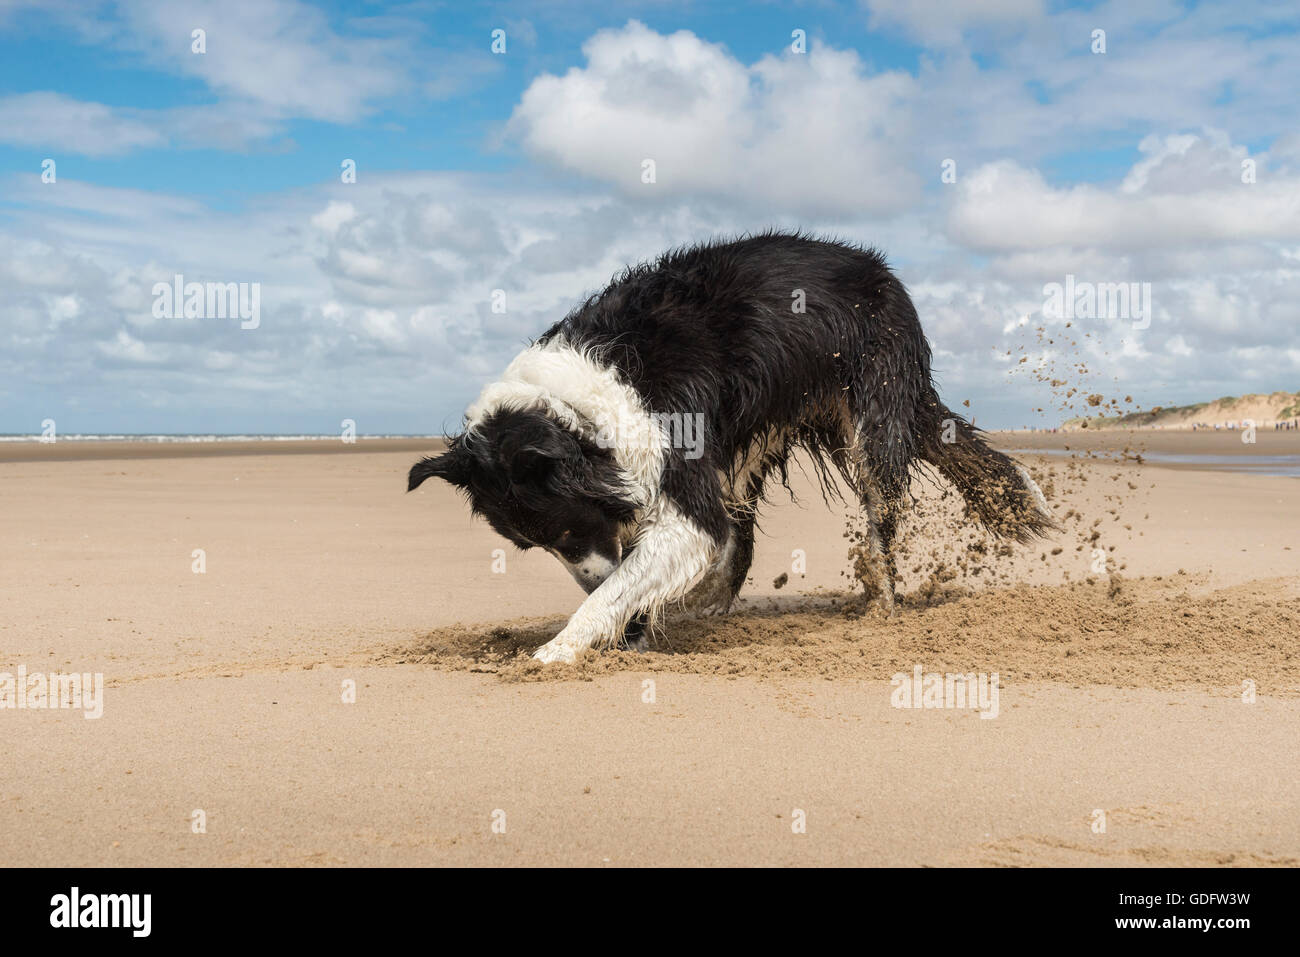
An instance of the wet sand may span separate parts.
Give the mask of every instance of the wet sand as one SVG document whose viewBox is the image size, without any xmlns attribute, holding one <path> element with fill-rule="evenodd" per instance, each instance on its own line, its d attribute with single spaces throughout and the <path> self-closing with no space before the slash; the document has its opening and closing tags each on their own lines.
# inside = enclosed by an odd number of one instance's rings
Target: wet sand
<svg viewBox="0 0 1300 957">
<path fill-rule="evenodd" d="M 996 446 L 1005 449 L 1039 448 L 1099 455 L 1113 455 L 1127 451 L 1138 454 L 1146 453 L 1245 457 L 1262 456 L 1300 456 L 1300 431 L 1276 431 L 1262 428 L 1255 431 L 1254 442 L 1243 442 L 1244 433 L 1238 430 L 1200 430 L 1196 431 L 1095 429 L 1056 432 L 1036 431 L 990 433 Z"/>
</svg>

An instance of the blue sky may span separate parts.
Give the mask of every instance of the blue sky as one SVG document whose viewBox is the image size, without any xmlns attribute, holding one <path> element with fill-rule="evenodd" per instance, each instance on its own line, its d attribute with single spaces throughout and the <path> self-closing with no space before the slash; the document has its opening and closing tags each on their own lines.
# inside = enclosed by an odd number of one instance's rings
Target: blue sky
<svg viewBox="0 0 1300 957">
<path fill-rule="evenodd" d="M 517 349 L 624 264 L 688 240 L 778 225 L 828 232 L 884 248 L 913 293 L 933 345 L 942 391 L 990 427 L 1055 422 L 1064 411 L 1027 369 L 1058 370 L 1072 358 L 1039 340 L 1045 284 L 1064 280 L 1151 285 L 1151 323 L 1105 314 L 1089 320 L 1082 349 L 1094 378 L 1149 405 L 1300 386 L 1300 130 L 1293 92 L 1300 87 L 1300 9 L 1290 2 L 1046 4 L 1037 0 L 876 0 L 837 4 L 542 3 L 527 4 L 224 2 L 0 3 L 0 420 L 0 433 L 36 432 L 48 417 L 64 432 L 334 432 L 349 417 L 363 433 L 428 432 L 456 426 L 461 410 Z M 154 315 L 156 285 L 179 272 L 195 282 L 259 283 L 262 309 L 256 329 L 228 319 Z M 643 157 L 656 159 L 657 183 L 639 181 Z M 357 182 L 340 182 L 342 160 L 357 162 Z M 205 30 L 205 53 L 191 51 L 193 29 Z M 491 51 L 493 30 L 505 30 L 506 52 Z M 55 181 L 41 181 L 44 160 L 55 161 Z M 806 50 L 792 49 L 793 30 L 805 31 Z M 493 291 L 505 295 L 506 313 L 492 311 Z"/>
<path fill-rule="evenodd" d="M 496 134 L 532 78 L 545 71 L 558 72 L 582 63 L 582 44 L 598 29 L 622 26 L 632 17 L 665 34 L 684 28 L 724 42 L 732 53 L 748 61 L 784 48 L 792 18 L 778 6 L 745 4 L 655 4 L 632 7 L 568 4 L 527 11 L 525 5 L 332 3 L 311 5 L 339 37 L 398 33 L 413 59 L 448 55 L 465 67 L 452 69 L 446 92 L 412 98 L 402 95 L 376 98 L 364 115 L 344 124 L 287 115 L 275 135 L 237 150 L 187 148 L 183 165 L 169 145 L 73 166 L 77 174 L 106 185 L 175 190 L 204 195 L 218 202 L 301 185 L 311 157 L 353 156 L 370 171 L 445 170 L 507 171 L 528 162 L 506 143 L 496 142 Z M 219 98 L 205 83 L 80 35 L 34 6 L 14 13 L 0 41 L 0 89 L 12 92 L 46 90 L 115 107 L 159 110 L 214 104 Z M 854 35 L 854 49 L 880 69 L 915 69 L 923 50 L 900 37 L 868 32 L 862 14 L 852 6 L 826 6 L 805 27 L 814 37 Z M 4 170 L 29 171 L 31 151 L 3 146 L 0 157 Z M 489 47 L 492 30 L 520 26 L 507 32 L 507 56 L 492 55 Z M 175 45 L 188 50 L 191 37 L 177 32 Z M 332 176 L 332 167 L 321 167 L 320 177 Z"/>
</svg>

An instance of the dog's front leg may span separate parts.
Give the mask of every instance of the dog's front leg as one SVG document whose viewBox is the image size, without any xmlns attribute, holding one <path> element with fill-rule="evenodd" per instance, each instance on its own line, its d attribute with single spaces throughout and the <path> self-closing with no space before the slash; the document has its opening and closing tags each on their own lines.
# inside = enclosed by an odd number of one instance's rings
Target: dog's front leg
<svg viewBox="0 0 1300 957">
<path fill-rule="evenodd" d="M 684 596 L 706 571 L 715 557 L 717 543 L 697 524 L 685 516 L 669 501 L 665 500 L 643 523 L 630 554 L 588 597 L 557 636 L 538 650 L 533 657 L 543 662 L 572 662 L 581 651 L 595 644 L 607 644 L 616 641 L 629 621 L 639 612 L 650 612 L 652 621 L 662 605 Z"/>
</svg>

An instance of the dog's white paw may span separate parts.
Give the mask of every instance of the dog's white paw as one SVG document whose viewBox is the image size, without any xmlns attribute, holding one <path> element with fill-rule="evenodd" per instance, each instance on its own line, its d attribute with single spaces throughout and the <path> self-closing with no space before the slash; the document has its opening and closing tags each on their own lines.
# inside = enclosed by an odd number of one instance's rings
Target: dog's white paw
<svg viewBox="0 0 1300 957">
<path fill-rule="evenodd" d="M 577 649 L 566 642 L 559 642 L 557 638 L 542 646 L 533 654 L 533 658 L 543 663 L 573 663 L 576 659 Z"/>
</svg>

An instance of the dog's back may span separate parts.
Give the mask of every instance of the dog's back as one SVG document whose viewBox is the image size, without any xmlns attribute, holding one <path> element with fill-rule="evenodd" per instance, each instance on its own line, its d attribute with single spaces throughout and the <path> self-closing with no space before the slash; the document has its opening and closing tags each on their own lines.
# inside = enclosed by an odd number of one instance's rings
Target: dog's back
<svg viewBox="0 0 1300 957">
<path fill-rule="evenodd" d="M 714 243 L 671 251 L 656 262 L 630 269 L 551 329 L 543 339 L 561 335 L 578 348 L 591 349 L 620 370 L 653 410 L 668 413 L 703 413 L 708 420 L 707 449 L 711 462 L 724 469 L 743 456 L 749 444 L 786 430 L 796 442 L 826 453 L 842 448 L 846 425 L 863 426 L 880 469 L 902 475 L 916 454 L 916 424 L 930 391 L 930 350 L 905 289 L 876 251 L 777 232 L 726 243 Z"/>
</svg>

